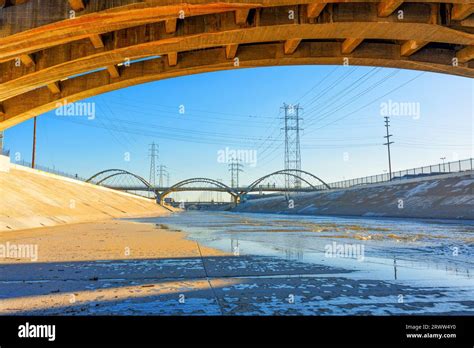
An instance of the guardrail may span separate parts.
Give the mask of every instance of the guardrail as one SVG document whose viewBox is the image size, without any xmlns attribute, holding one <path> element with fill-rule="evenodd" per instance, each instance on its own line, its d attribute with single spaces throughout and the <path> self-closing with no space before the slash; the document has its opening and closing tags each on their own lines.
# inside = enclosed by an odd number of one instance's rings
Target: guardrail
<svg viewBox="0 0 474 348">
<path fill-rule="evenodd" d="M 429 176 L 468 171 L 472 171 L 474 168 L 474 162 L 473 158 L 468 159 L 443 163 L 427 166 L 392 172 L 392 178 L 390 179 L 389 173 L 380 174 L 352 179 L 329 183 L 330 188 L 347 188 L 356 186 L 394 181 L 398 181 Z M 320 185 L 315 188 L 324 189 L 324 185 Z"/>
</svg>

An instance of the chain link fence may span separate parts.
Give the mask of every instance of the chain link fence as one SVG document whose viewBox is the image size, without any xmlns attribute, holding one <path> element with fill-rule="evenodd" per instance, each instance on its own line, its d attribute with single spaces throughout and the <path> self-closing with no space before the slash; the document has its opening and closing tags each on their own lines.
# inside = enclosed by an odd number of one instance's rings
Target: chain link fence
<svg viewBox="0 0 474 348">
<path fill-rule="evenodd" d="M 82 177 L 81 177 L 77 174 L 72 174 L 44 166 L 35 164 L 35 169 L 53 174 L 70 178 L 77 180 L 84 181 L 88 180 Z M 21 161 L 11 162 L 14 164 L 32 168 L 32 163 L 22 160 Z"/>
<path fill-rule="evenodd" d="M 387 182 L 392 181 L 399 181 L 403 180 L 444 174 L 455 173 L 473 170 L 473 165 L 474 159 L 468 159 L 450 162 L 404 170 L 400 171 L 392 172 L 392 178 L 390 179 L 389 173 L 380 174 L 352 179 L 329 183 L 330 188 L 346 188 L 363 185 Z M 322 184 L 316 187 L 321 190 L 326 189 Z"/>
</svg>

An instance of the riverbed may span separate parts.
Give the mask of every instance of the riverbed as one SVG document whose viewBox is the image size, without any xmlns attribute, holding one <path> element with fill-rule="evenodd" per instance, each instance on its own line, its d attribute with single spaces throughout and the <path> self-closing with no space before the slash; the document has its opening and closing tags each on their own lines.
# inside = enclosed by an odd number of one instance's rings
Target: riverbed
<svg viewBox="0 0 474 348">
<path fill-rule="evenodd" d="M 185 232 L 188 238 L 208 247 L 220 250 L 233 256 L 224 262 L 211 258 L 205 261 L 214 272 L 210 276 L 242 279 L 238 284 L 220 289 L 219 305 L 226 314 L 328 314 L 345 315 L 360 314 L 474 314 L 474 223 L 467 221 L 398 219 L 306 216 L 267 214 L 249 214 L 221 212 L 185 212 L 166 217 L 139 220 L 157 223 Z"/>
<path fill-rule="evenodd" d="M 5 232 L 0 235 L 0 245 L 7 247 L 22 245 L 33 245 L 38 251 L 34 258 L 10 254 L 0 258 L 0 315 L 278 315 L 474 315 L 473 246 L 473 226 L 472 222 L 395 219 L 326 217 L 267 214 L 252 214 L 202 211 L 177 213 L 169 216 L 128 220 L 114 220 Z"/>
</svg>

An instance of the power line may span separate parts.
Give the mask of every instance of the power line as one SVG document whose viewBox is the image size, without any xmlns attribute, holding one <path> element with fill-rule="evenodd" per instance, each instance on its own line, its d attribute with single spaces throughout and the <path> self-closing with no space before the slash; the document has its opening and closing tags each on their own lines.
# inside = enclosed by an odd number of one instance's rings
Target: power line
<svg viewBox="0 0 474 348">
<path fill-rule="evenodd" d="M 405 82 L 393 89 L 381 96 L 374 99 L 368 103 L 353 111 L 331 122 L 312 130 L 313 132 L 331 125 L 356 113 L 360 111 L 373 104 L 381 99 L 405 86 L 425 74 L 425 72 L 421 72 L 421 73 L 417 75 L 411 79 Z"/>
<path fill-rule="evenodd" d="M 337 66 L 332 70 L 322 79 L 315 85 L 299 98 L 294 102 L 297 103 L 298 103 L 303 99 L 310 93 L 315 89 L 318 87 L 331 76 L 334 72 L 340 68 L 340 66 Z"/>
</svg>

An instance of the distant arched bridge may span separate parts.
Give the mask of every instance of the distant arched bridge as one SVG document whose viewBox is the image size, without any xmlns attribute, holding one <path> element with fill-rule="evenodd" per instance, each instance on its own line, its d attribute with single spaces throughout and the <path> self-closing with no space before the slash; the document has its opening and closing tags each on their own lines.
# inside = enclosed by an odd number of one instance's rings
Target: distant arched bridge
<svg viewBox="0 0 474 348">
<path fill-rule="evenodd" d="M 164 186 L 156 186 L 152 185 L 142 177 L 128 171 L 119 169 L 109 169 L 100 172 L 94 175 L 87 180 L 88 182 L 119 190 L 127 191 L 146 192 L 153 192 L 160 204 L 164 204 L 164 199 L 170 194 L 175 192 L 194 191 L 227 192 L 232 198 L 235 203 L 239 203 L 246 194 L 253 192 L 309 192 L 321 190 L 330 189 L 330 186 L 321 179 L 313 174 L 302 170 L 279 170 L 263 176 L 256 180 L 247 186 L 231 187 L 215 179 L 201 177 L 186 179 L 168 187 Z M 278 186 L 275 184 L 263 184 L 264 181 L 270 178 L 279 176 L 282 177 L 292 177 L 300 184 L 294 187 Z M 117 177 L 121 177 L 125 180 L 117 181 Z"/>
</svg>

